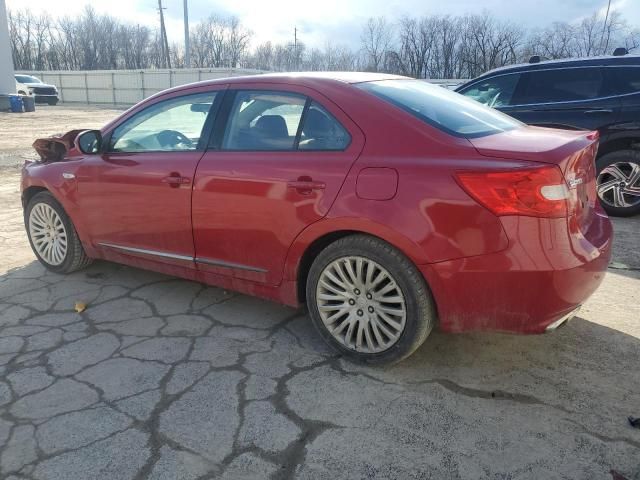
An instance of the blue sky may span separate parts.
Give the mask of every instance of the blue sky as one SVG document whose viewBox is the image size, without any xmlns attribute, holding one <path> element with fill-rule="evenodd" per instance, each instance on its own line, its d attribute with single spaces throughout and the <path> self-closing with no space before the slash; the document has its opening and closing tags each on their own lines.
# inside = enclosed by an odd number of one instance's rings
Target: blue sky
<svg viewBox="0 0 640 480">
<path fill-rule="evenodd" d="M 298 26 L 299 38 L 308 45 L 322 47 L 327 42 L 358 47 L 362 23 L 370 16 L 385 16 L 392 22 L 404 15 L 450 14 L 457 15 L 487 11 L 498 19 L 510 21 L 528 27 L 544 26 L 554 21 L 576 22 L 595 11 L 605 11 L 607 0 L 433 0 L 219 0 L 189 0 L 190 20 L 194 22 L 213 13 L 238 16 L 246 27 L 254 32 L 252 46 L 267 40 L 278 42 L 290 42 L 293 38 L 293 27 Z M 32 11 L 48 10 L 52 15 L 77 13 L 90 3 L 95 9 L 132 22 L 153 26 L 158 24 L 157 0 L 116 0 L 87 2 L 80 0 L 33 0 L 6 0 L 7 8 L 22 8 L 27 4 Z M 170 41 L 181 41 L 183 34 L 182 20 L 183 0 L 163 0 Z M 640 27 L 640 0 L 612 0 L 612 9 L 618 10 L 629 23 Z"/>
</svg>

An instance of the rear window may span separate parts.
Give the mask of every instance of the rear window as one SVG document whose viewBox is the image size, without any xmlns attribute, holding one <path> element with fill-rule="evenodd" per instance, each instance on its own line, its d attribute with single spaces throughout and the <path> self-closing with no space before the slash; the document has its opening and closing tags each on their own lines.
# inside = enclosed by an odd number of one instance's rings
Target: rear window
<svg viewBox="0 0 640 480">
<path fill-rule="evenodd" d="M 469 138 L 485 136 L 510 130 L 521 127 L 523 124 L 513 118 L 459 94 L 421 80 L 385 80 L 356 84 L 356 86 L 402 109 L 423 121 L 454 136 Z"/>
</svg>

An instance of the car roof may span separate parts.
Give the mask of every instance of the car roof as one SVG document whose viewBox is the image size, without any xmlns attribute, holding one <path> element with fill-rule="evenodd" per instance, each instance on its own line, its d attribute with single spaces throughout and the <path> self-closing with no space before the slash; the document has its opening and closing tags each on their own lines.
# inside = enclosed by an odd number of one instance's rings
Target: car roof
<svg viewBox="0 0 640 480">
<path fill-rule="evenodd" d="M 168 92 L 181 90 L 185 88 L 224 84 L 263 83 L 286 84 L 292 84 L 311 87 L 320 85 L 325 83 L 340 84 L 338 83 L 350 84 L 375 81 L 401 79 L 407 80 L 411 78 L 398 75 L 366 72 L 299 72 L 295 73 L 271 73 L 241 76 L 213 79 L 177 86 L 159 93 L 163 94 Z"/>
<path fill-rule="evenodd" d="M 565 68 L 587 66 L 640 66 L 640 55 L 626 55 L 622 56 L 603 56 L 583 58 L 570 58 L 541 61 L 537 63 L 525 63 L 500 67 L 489 71 L 467 82 L 456 89 L 457 90 L 476 81 L 499 74 L 533 71 L 561 68 Z"/>
</svg>

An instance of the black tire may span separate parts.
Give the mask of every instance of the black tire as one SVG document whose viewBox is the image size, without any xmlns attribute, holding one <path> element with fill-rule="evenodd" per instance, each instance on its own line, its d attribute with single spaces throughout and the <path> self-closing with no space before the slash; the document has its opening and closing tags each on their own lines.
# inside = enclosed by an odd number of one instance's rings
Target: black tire
<svg viewBox="0 0 640 480">
<path fill-rule="evenodd" d="M 48 101 L 47 99 L 47 103 L 51 106 L 55 106 L 58 102 L 58 99 L 50 99 Z"/>
<path fill-rule="evenodd" d="M 629 166 L 636 165 L 640 168 L 640 150 L 632 150 L 620 150 L 608 153 L 599 158 L 596 162 L 598 180 L 602 182 L 609 178 L 606 174 L 603 174 L 603 170 L 615 164 L 619 164 L 624 172 L 629 171 Z M 637 197 L 637 204 L 627 207 L 621 207 L 613 205 L 610 197 L 611 193 L 607 193 L 604 198 L 599 193 L 600 202 L 607 213 L 612 216 L 623 217 L 631 216 L 640 213 L 640 197 Z M 635 186 L 640 188 L 640 180 L 635 182 Z M 631 196 L 626 198 L 632 198 Z"/>
<path fill-rule="evenodd" d="M 368 235 L 356 234 L 339 239 L 327 247 L 315 258 L 309 272 L 306 285 L 306 299 L 309 312 L 314 325 L 324 340 L 339 353 L 357 362 L 369 364 L 392 364 L 400 361 L 412 354 L 426 339 L 436 324 L 436 312 L 431 293 L 422 275 L 411 261 L 401 252 L 384 241 Z M 398 340 L 386 350 L 375 353 L 359 352 L 341 343 L 335 338 L 324 324 L 318 308 L 317 295 L 317 287 L 321 276 L 326 267 L 339 258 L 348 256 L 363 257 L 380 265 L 390 274 L 404 296 L 406 309 L 406 320 L 404 328 Z"/>
<path fill-rule="evenodd" d="M 74 226 L 71 220 L 57 200 L 48 192 L 40 192 L 32 197 L 26 207 L 24 213 L 24 220 L 28 238 L 32 249 L 37 258 L 47 269 L 56 273 L 70 273 L 84 268 L 91 264 L 93 260 L 87 256 L 81 243 Z M 67 236 L 67 247 L 64 259 L 59 265 L 54 265 L 48 262 L 40 255 L 35 247 L 30 230 L 29 223 L 30 214 L 34 207 L 41 203 L 43 203 L 53 208 L 60 218 L 64 226 Z"/>
</svg>

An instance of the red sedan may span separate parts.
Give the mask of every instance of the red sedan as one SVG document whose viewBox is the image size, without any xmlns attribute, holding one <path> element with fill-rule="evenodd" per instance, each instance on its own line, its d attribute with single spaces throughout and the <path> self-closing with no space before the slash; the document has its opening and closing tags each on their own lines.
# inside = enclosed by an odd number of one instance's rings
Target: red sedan
<svg viewBox="0 0 640 480">
<path fill-rule="evenodd" d="M 268 75 L 203 82 L 169 89 L 143 101 L 99 131 L 73 131 L 61 137 L 38 140 L 34 145 L 43 160 L 24 165 L 22 194 L 28 238 L 38 259 L 53 272 L 67 273 L 88 265 L 92 259 L 103 259 L 179 276 L 296 306 L 306 302 L 314 325 L 329 344 L 351 358 L 371 363 L 393 362 L 408 356 L 420 346 L 437 323 L 443 331 L 495 330 L 519 333 L 539 333 L 552 330 L 571 317 L 601 283 L 611 254 L 612 228 L 595 192 L 594 159 L 598 144 L 597 132 L 568 131 L 531 127 L 455 93 L 422 81 L 389 75 L 328 73 L 324 74 Z"/>
</svg>

